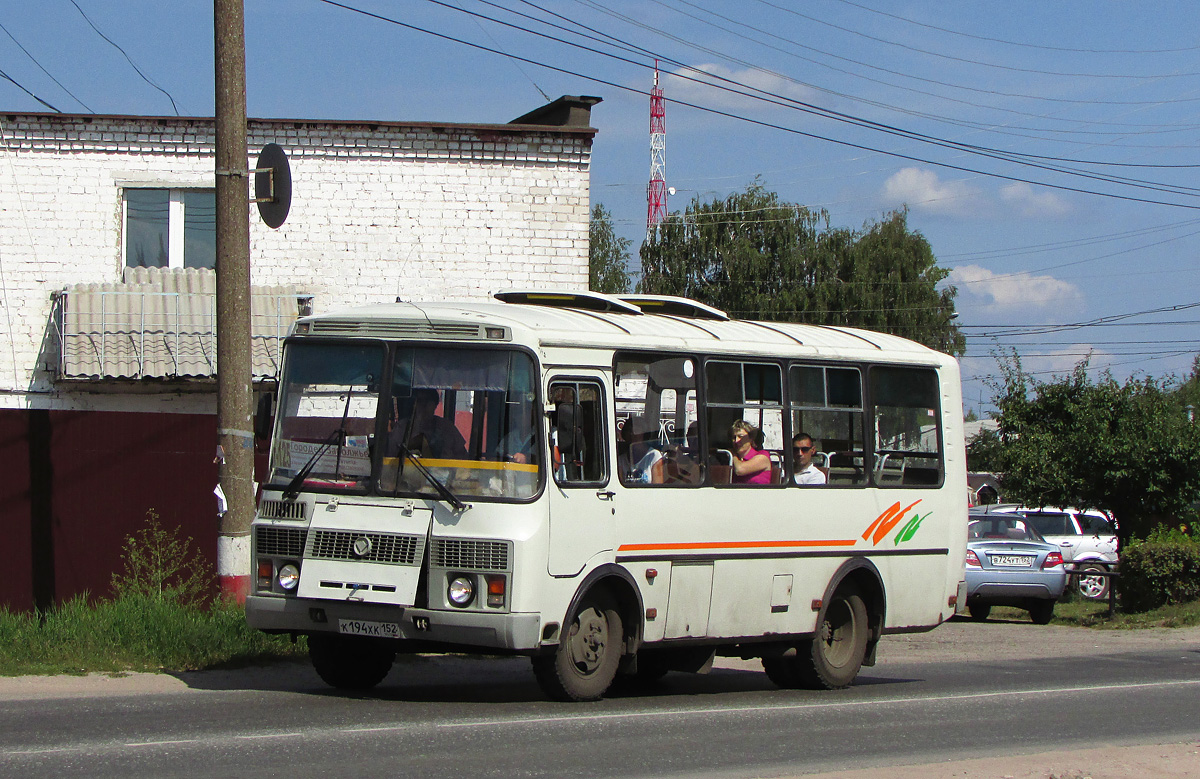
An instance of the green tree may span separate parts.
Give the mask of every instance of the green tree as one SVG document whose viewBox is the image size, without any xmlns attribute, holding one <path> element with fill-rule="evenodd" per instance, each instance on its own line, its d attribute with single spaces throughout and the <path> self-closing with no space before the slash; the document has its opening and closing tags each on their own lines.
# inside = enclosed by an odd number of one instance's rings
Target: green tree
<svg viewBox="0 0 1200 779">
<path fill-rule="evenodd" d="M 1183 379 L 1175 394 L 1181 408 L 1185 410 L 1191 405 L 1193 420 L 1200 419 L 1200 354 L 1194 358 L 1191 373 Z"/>
<path fill-rule="evenodd" d="M 695 197 L 683 213 L 673 212 L 641 247 L 642 271 L 640 292 L 690 297 L 742 318 L 860 327 L 900 335 L 958 356 L 965 352 L 965 339 L 954 322 L 954 288 L 936 289 L 949 272 L 937 266 L 928 240 L 908 228 L 906 211 L 895 212 L 859 231 L 830 227 L 827 213 L 784 202 L 756 181 L 744 191 L 706 203 Z"/>
<path fill-rule="evenodd" d="M 596 292 L 619 294 L 628 292 L 630 287 L 628 272 L 629 251 L 631 240 L 617 235 L 613 227 L 611 214 L 600 204 L 596 204 L 593 209 L 589 227 L 589 289 Z"/>
<path fill-rule="evenodd" d="M 1000 471 L 1003 446 L 1002 438 L 995 430 L 983 429 L 966 446 L 967 467 L 969 472 L 983 472 L 994 473 Z"/>
<path fill-rule="evenodd" d="M 1159 523 L 1182 512 L 1200 496 L 1200 427 L 1188 423 L 1176 398 L 1162 383 L 1150 378 L 1131 378 L 1121 385 L 1109 373 L 1094 382 L 1087 376 L 1087 360 L 1080 362 L 1069 376 L 1042 383 L 1025 374 L 1015 353 L 1001 360 L 1002 384 L 995 399 L 1002 440 L 1001 464 L 1006 497 L 1034 505 L 1067 505 L 1111 511 L 1118 519 L 1121 546 L 1134 535 L 1143 537 Z"/>
</svg>

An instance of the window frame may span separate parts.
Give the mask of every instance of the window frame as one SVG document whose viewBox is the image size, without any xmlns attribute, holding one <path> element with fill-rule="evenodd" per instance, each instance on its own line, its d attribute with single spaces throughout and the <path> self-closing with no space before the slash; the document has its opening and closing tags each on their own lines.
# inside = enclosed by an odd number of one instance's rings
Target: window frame
<svg viewBox="0 0 1200 779">
<path fill-rule="evenodd" d="M 185 252 L 186 240 L 186 211 L 183 198 L 189 193 L 209 193 L 213 195 L 215 209 L 215 188 L 206 186 L 173 186 L 149 185 L 125 185 L 121 187 L 120 263 L 123 271 L 139 268 L 149 268 L 158 270 L 187 268 Z M 167 224 L 167 256 L 168 264 L 164 266 L 152 266 L 130 265 L 128 253 L 130 249 L 129 202 L 128 193 L 132 191 L 153 191 L 166 191 L 168 199 Z M 192 269 L 201 270 L 215 270 L 215 248 L 213 268 L 198 266 Z"/>
<path fill-rule="evenodd" d="M 706 467 L 702 484 L 718 488 L 777 488 L 786 487 L 792 479 L 788 471 L 790 438 L 790 425 L 787 402 L 789 389 L 786 378 L 787 366 L 782 359 L 755 355 L 739 355 L 709 354 L 702 357 L 702 373 L 698 395 L 698 418 L 704 422 L 700 425 L 701 443 L 700 447 L 706 458 L 710 449 L 720 447 L 704 446 L 708 436 L 709 409 L 737 409 L 744 410 L 756 408 L 760 411 L 760 424 L 765 411 L 773 409 L 780 411 L 781 449 L 780 477 L 778 483 L 756 484 L 713 482 L 711 478 L 711 469 Z M 745 368 L 750 365 L 774 367 L 778 373 L 780 397 L 779 401 L 772 403 L 763 400 L 760 406 L 747 406 Z M 719 401 L 714 403 L 708 398 L 709 382 L 709 366 L 714 363 L 721 364 L 735 364 L 741 366 L 739 373 L 741 383 L 742 401 L 738 403 Z"/>
<path fill-rule="evenodd" d="M 547 463 L 548 476 L 556 485 L 565 489 L 594 489 L 606 487 L 610 482 L 612 475 L 610 448 L 610 427 L 608 423 L 608 405 L 604 381 L 597 377 L 568 374 L 553 375 L 548 381 L 545 395 L 544 416 L 548 421 L 550 405 L 556 386 L 572 386 L 576 392 L 576 405 L 579 405 L 579 387 L 586 385 L 595 387 L 598 392 L 598 417 L 595 437 L 599 444 L 599 459 L 602 471 L 600 480 L 583 480 L 559 479 L 554 460 L 554 427 L 550 426 L 550 458 Z"/>
<path fill-rule="evenodd" d="M 806 430 L 792 429 L 795 411 L 836 412 L 859 415 L 864 477 L 859 481 L 849 483 L 841 482 L 835 483 L 827 481 L 823 489 L 862 489 L 873 485 L 868 463 L 874 459 L 873 436 L 867 436 L 868 422 L 873 430 L 874 418 L 867 392 L 867 374 L 872 365 L 859 362 L 822 361 L 800 359 L 787 361 L 785 368 L 785 407 L 788 429 L 786 464 L 788 468 L 787 483 L 799 489 L 812 489 L 813 486 L 797 485 L 792 478 L 793 467 L 793 456 L 790 450 L 792 438 L 800 432 L 812 433 L 812 429 Z M 824 382 L 823 391 L 825 405 L 819 407 L 792 401 L 792 383 L 791 378 L 793 369 L 818 368 L 822 370 Z M 828 369 L 851 370 L 857 374 L 859 383 L 859 406 L 855 407 L 829 405 Z"/>
<path fill-rule="evenodd" d="M 869 470 L 869 484 L 874 487 L 884 489 L 940 489 L 944 486 L 946 479 L 945 427 L 943 423 L 942 404 L 942 385 L 940 373 L 936 366 L 913 363 L 897 363 L 879 362 L 869 364 L 865 373 L 866 381 L 863 387 L 864 396 L 863 401 L 869 414 L 871 434 L 866 442 L 870 465 Z M 911 454 L 936 457 L 939 477 L 935 483 L 929 484 L 902 483 L 894 484 L 882 484 L 878 482 L 875 462 L 878 455 L 878 448 L 876 444 L 878 436 L 878 406 L 874 390 L 875 373 L 879 370 L 901 370 L 924 371 L 933 375 L 934 389 L 932 409 L 936 425 L 936 442 L 935 451 L 931 453 L 915 452 Z"/>
</svg>

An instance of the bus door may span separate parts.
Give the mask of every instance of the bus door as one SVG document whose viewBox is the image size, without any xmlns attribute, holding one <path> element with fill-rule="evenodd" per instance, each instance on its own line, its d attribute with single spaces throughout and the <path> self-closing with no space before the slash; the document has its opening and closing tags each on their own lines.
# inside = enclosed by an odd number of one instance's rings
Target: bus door
<svg viewBox="0 0 1200 779">
<path fill-rule="evenodd" d="M 552 576 L 572 576 L 578 574 L 589 560 L 601 552 L 613 549 L 615 533 L 614 492 L 610 489 L 608 468 L 605 382 L 598 372 L 553 375 L 549 381 L 546 408 L 549 425 L 550 473 L 547 490 L 550 516 L 548 571 Z"/>
</svg>

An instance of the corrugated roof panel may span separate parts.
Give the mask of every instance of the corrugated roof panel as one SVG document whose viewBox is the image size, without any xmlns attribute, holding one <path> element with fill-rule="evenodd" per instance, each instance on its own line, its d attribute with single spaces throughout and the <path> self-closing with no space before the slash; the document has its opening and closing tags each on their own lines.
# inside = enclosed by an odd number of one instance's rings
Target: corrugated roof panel
<svg viewBox="0 0 1200 779">
<path fill-rule="evenodd" d="M 60 338 L 60 377 L 71 379 L 211 378 L 216 374 L 215 310 L 215 273 L 194 269 L 129 269 L 126 283 L 84 284 L 69 286 L 59 298 Z M 299 300 L 307 297 L 286 286 L 251 288 L 251 342 L 252 374 L 257 378 L 274 378 L 280 367 L 281 342 L 300 313 Z"/>
</svg>

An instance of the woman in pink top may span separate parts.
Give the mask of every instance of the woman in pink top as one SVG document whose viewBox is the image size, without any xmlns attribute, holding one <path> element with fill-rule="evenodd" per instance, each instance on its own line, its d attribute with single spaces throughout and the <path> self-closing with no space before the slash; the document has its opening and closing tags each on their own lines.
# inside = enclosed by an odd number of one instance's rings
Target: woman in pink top
<svg viewBox="0 0 1200 779">
<path fill-rule="evenodd" d="M 770 458 L 766 451 L 753 448 L 759 430 L 745 420 L 739 420 L 732 425 L 730 435 L 733 442 L 733 468 L 732 483 L 770 485 Z"/>
</svg>

